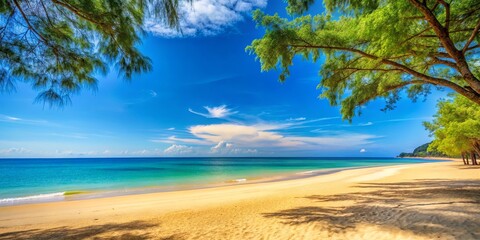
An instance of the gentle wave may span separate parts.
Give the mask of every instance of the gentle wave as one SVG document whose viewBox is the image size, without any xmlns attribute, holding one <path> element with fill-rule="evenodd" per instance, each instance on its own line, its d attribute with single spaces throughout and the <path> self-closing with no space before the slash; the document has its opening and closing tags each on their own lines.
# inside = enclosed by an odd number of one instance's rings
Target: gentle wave
<svg viewBox="0 0 480 240">
<path fill-rule="evenodd" d="M 312 170 L 310 171 L 298 172 L 295 174 L 302 175 L 310 175 L 315 173 L 318 171 L 314 171 Z"/>
<path fill-rule="evenodd" d="M 42 194 L 29 196 L 23 197 L 12 198 L 8 198 L 0 199 L 0 205 L 15 203 L 22 202 L 37 201 L 42 200 L 46 200 L 53 199 L 60 197 L 64 198 L 65 192 L 56 192 L 58 193 Z"/>
<path fill-rule="evenodd" d="M 245 182 L 248 180 L 245 178 L 241 178 L 237 179 L 234 179 L 226 181 L 228 183 L 238 183 Z"/>
</svg>

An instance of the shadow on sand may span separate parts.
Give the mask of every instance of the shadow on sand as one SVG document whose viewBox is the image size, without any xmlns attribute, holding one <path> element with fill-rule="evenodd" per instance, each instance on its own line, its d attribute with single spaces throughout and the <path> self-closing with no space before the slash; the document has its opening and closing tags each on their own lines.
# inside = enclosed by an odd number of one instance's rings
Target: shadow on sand
<svg viewBox="0 0 480 240">
<path fill-rule="evenodd" d="M 126 239 L 159 239 L 172 240 L 183 239 L 183 237 L 179 235 L 174 235 L 163 237 L 153 236 L 150 231 L 159 227 L 158 225 L 140 221 L 132 221 L 134 222 L 121 223 L 117 224 L 113 223 L 98 225 L 93 225 L 79 228 L 61 227 L 49 229 L 32 229 L 28 230 L 4 233 L 0 233 L 0 239 L 63 239 Z M 101 236 L 102 234 L 106 234 L 108 233 L 116 233 L 111 236 Z"/>
<path fill-rule="evenodd" d="M 312 200 L 312 205 L 273 213 L 265 213 L 264 217 L 281 219 L 283 223 L 292 225 L 305 224 L 314 224 L 318 227 L 337 233 L 344 233 L 348 230 L 352 230 L 362 224 L 374 225 L 388 229 L 395 229 L 409 231 L 419 236 L 424 236 L 440 238 L 469 239 L 480 239 L 480 180 L 472 180 L 456 181 L 437 179 L 419 179 L 413 182 L 389 183 L 362 183 L 355 187 L 371 190 L 366 192 L 357 192 L 348 194 L 330 195 L 313 195 L 305 198 Z M 328 207 L 329 202 L 348 201 L 343 204 L 338 204 L 333 207 Z"/>
</svg>

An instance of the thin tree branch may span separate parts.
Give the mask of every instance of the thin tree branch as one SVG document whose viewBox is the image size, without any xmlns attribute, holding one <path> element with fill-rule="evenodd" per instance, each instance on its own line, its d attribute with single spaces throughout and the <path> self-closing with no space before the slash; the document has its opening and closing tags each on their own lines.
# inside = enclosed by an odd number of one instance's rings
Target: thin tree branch
<svg viewBox="0 0 480 240">
<path fill-rule="evenodd" d="M 33 32 L 47 45 L 49 45 L 49 43 L 47 39 L 42 35 L 36 31 L 36 30 L 31 24 L 28 18 L 22 9 L 20 5 L 17 0 L 13 0 L 16 6 L 19 10 L 22 16 L 27 24 L 29 29 Z"/>
<path fill-rule="evenodd" d="M 429 30 L 431 30 L 431 28 L 426 28 L 428 29 L 425 29 L 416 34 L 413 35 L 409 37 L 400 43 L 402 45 L 407 42 L 416 37 L 420 36 L 424 33 Z"/>
<path fill-rule="evenodd" d="M 478 43 L 477 45 L 467 48 L 467 51 L 472 50 L 476 48 L 479 48 L 480 46 Z"/>
<path fill-rule="evenodd" d="M 448 35 L 450 23 L 450 7 L 449 3 L 448 3 L 443 0 L 439 0 L 438 2 L 440 2 L 445 8 L 445 28 Z"/>
<path fill-rule="evenodd" d="M 52 0 L 53 3 L 60 5 L 66 8 L 75 14 L 83 19 L 93 23 L 97 24 L 101 26 L 105 26 L 104 24 L 97 21 L 91 17 L 87 15 L 82 13 L 80 10 L 73 6 L 68 3 L 63 2 L 58 0 Z"/>
<path fill-rule="evenodd" d="M 427 84 L 423 81 L 419 80 L 414 80 L 410 81 L 406 81 L 399 83 L 400 84 L 390 86 L 382 90 L 384 90 L 381 94 L 404 87 L 411 84 Z M 377 95 L 366 98 L 359 102 L 358 106 L 362 105 L 375 98 L 378 97 L 379 94 L 377 94 Z"/>
<path fill-rule="evenodd" d="M 52 27 L 54 26 L 52 21 L 51 20 L 48 12 L 44 4 L 43 0 L 40 0 L 41 5 L 44 11 L 46 16 L 49 23 Z"/>
<path fill-rule="evenodd" d="M 471 35 L 467 41 L 463 49 L 462 50 L 463 54 L 464 53 L 468 50 L 468 48 L 471 43 L 475 38 L 478 33 L 478 32 L 480 29 L 480 18 L 479 20 Z"/>
<path fill-rule="evenodd" d="M 450 67 L 458 71 L 459 71 L 458 66 L 453 62 L 448 61 L 440 59 L 436 57 L 433 57 L 431 61 L 428 63 L 437 64 L 442 64 Z"/>
<path fill-rule="evenodd" d="M 343 70 L 348 70 L 365 71 L 381 71 L 388 72 L 399 71 L 403 71 L 400 69 L 394 68 L 390 69 L 376 68 L 359 68 L 348 67 L 339 69 L 340 71 Z"/>
</svg>

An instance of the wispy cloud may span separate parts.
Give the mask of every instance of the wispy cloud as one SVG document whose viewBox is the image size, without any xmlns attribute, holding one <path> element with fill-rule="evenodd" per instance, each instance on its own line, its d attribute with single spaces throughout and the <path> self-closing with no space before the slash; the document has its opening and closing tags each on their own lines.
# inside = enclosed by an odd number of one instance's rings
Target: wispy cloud
<svg viewBox="0 0 480 240">
<path fill-rule="evenodd" d="M 30 151 L 22 156 L 33 157 L 45 156 L 50 157 L 106 157 L 119 156 L 117 157 L 132 156 L 149 156 L 151 157 L 164 155 L 162 150 L 156 148 L 153 149 L 149 149 L 127 150 L 110 150 L 108 149 L 92 151 L 78 151 L 66 149 L 59 149 L 52 151 L 34 152 Z"/>
<path fill-rule="evenodd" d="M 373 126 L 371 125 L 390 123 L 398 122 L 413 121 L 423 120 L 426 121 L 433 119 L 433 117 L 420 117 L 416 118 L 402 118 L 377 121 L 372 122 L 372 121 L 362 123 L 354 124 L 333 124 L 317 125 L 318 128 L 311 131 L 311 132 L 315 133 L 319 133 L 327 131 L 331 131 L 331 128 L 335 127 L 336 128 L 345 128 L 360 127 Z M 324 129 L 327 128 L 329 129 Z"/>
<path fill-rule="evenodd" d="M 392 119 L 383 121 L 379 121 L 378 123 L 385 122 L 398 122 L 407 121 L 424 120 L 431 120 L 434 118 L 430 116 L 429 117 L 425 117 L 409 118 L 404 118 Z"/>
<path fill-rule="evenodd" d="M 124 100 L 126 105 L 130 105 L 141 104 L 150 101 L 158 96 L 158 94 L 156 91 L 152 90 L 145 90 L 145 89 L 136 93 L 134 96 L 125 98 Z"/>
<path fill-rule="evenodd" d="M 153 91 L 155 90 L 150 90 L 149 93 L 151 97 L 156 97 L 158 95 L 157 92 Z"/>
<path fill-rule="evenodd" d="M 145 26 L 147 30 L 155 35 L 165 37 L 181 37 L 203 35 L 216 35 L 230 28 L 236 23 L 243 20 L 245 14 L 250 12 L 255 8 L 264 8 L 267 4 L 267 0 L 197 0 L 192 2 L 184 1 L 180 1 L 179 5 L 180 24 L 181 32 L 167 27 L 163 21 L 154 19 L 147 19 Z"/>
<path fill-rule="evenodd" d="M 0 157 L 1 155 L 6 156 L 15 156 L 20 155 L 27 154 L 31 152 L 32 151 L 25 148 L 8 148 L 6 149 L 0 149 Z"/>
<path fill-rule="evenodd" d="M 307 119 L 304 117 L 299 117 L 297 118 L 290 118 L 286 120 L 288 121 L 303 121 Z"/>
<path fill-rule="evenodd" d="M 369 126 L 373 125 L 373 122 L 365 122 L 367 123 L 361 123 L 357 125 L 359 126 Z"/>
<path fill-rule="evenodd" d="M 6 115 L 0 114 L 0 121 L 3 122 L 15 123 L 22 124 L 40 125 L 44 125 L 49 123 L 48 122 L 44 120 L 40 120 L 28 119 L 17 117 Z"/>
<path fill-rule="evenodd" d="M 152 139 L 149 141 L 156 143 L 166 143 L 170 144 L 179 143 L 199 145 L 209 145 L 210 143 L 202 139 L 188 138 L 179 138 L 175 136 L 169 136 L 169 137 L 161 139 Z"/>
<path fill-rule="evenodd" d="M 86 135 L 75 133 L 70 134 L 56 133 L 51 133 L 50 135 L 57 137 L 76 138 L 74 139 L 87 139 L 88 137 Z"/>
<path fill-rule="evenodd" d="M 113 138 L 114 136 L 107 133 L 105 134 L 94 133 L 82 132 L 70 132 L 66 131 L 61 133 L 56 132 L 50 133 L 48 134 L 57 137 L 71 138 L 78 139 L 105 138 Z"/>
<path fill-rule="evenodd" d="M 207 111 L 207 113 L 203 113 L 195 111 L 189 108 L 188 111 L 195 114 L 208 118 L 226 118 L 234 114 L 239 113 L 235 111 L 232 111 L 232 109 L 230 109 L 225 105 L 219 105 L 221 106 L 214 107 L 204 106 L 204 107 Z"/>
<path fill-rule="evenodd" d="M 417 117 L 415 118 L 402 118 L 392 119 L 380 121 L 371 122 L 363 123 L 358 124 L 357 126 L 370 126 L 375 124 L 384 123 L 398 122 L 413 121 L 423 120 L 427 121 L 433 119 L 433 117 Z M 348 125 L 351 126 L 353 125 Z M 354 124 L 353 126 L 355 126 Z"/>
<path fill-rule="evenodd" d="M 6 119 L 10 121 L 21 121 L 22 119 L 14 117 L 9 116 L 5 116 L 5 120 Z"/>
</svg>

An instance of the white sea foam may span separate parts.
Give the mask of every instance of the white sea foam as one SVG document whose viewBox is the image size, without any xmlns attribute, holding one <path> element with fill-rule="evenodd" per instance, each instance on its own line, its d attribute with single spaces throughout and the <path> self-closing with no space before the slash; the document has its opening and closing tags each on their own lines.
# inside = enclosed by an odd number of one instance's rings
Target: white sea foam
<svg viewBox="0 0 480 240">
<path fill-rule="evenodd" d="M 240 178 L 242 179 L 236 179 L 233 181 L 238 182 L 244 182 L 248 180 L 244 178 Z"/>
<path fill-rule="evenodd" d="M 13 198 L 8 198 L 0 199 L 0 205 L 5 205 L 22 203 L 29 202 L 46 201 L 50 200 L 63 199 L 65 192 L 59 192 L 55 193 L 43 194 L 29 196 Z"/>
<path fill-rule="evenodd" d="M 303 172 L 299 172 L 295 174 L 304 175 L 310 175 L 315 173 L 317 171 L 305 171 Z"/>
</svg>

